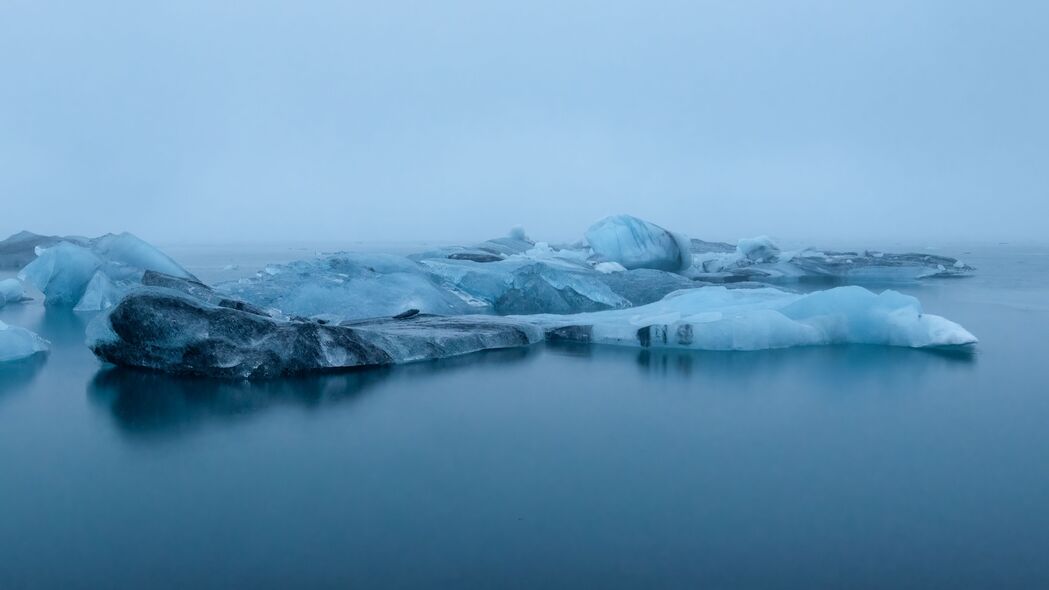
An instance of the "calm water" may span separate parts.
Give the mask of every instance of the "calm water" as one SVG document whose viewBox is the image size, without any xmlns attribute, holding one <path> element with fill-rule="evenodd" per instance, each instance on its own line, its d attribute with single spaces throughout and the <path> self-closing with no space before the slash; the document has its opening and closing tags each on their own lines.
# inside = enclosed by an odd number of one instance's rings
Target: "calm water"
<svg viewBox="0 0 1049 590">
<path fill-rule="evenodd" d="M 981 276 L 906 289 L 922 298 L 928 311 L 956 319 L 982 339 L 973 355 L 870 347 L 811 348 L 765 352 L 653 354 L 627 349 L 540 346 L 380 370 L 254 384 L 180 379 L 101 366 L 83 345 L 84 316 L 48 311 L 37 303 L 0 308 L 0 320 L 36 330 L 55 344 L 47 359 L 0 368 L 0 588 L 416 587 L 765 588 L 1049 588 L 1049 479 L 1049 248 L 997 246 L 969 249 L 963 259 L 980 267 Z M 174 255 L 209 280 L 240 259 L 243 271 L 261 255 L 239 250 L 222 253 L 171 249 Z"/>
</svg>

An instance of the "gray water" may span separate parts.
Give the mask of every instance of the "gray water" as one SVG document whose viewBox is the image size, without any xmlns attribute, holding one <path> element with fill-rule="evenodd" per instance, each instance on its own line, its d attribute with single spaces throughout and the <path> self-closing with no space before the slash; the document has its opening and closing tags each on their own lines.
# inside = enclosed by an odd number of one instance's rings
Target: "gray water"
<svg viewBox="0 0 1049 590">
<path fill-rule="evenodd" d="M 538 346 L 384 369 L 257 383 L 179 379 L 101 365 L 82 344 L 86 315 L 46 310 L 37 302 L 0 308 L 0 320 L 37 331 L 54 343 L 50 356 L 0 368 L 0 588 L 420 587 L 759 588 L 1049 588 L 1049 357 L 1049 248 L 1002 246 L 971 247 L 963 258 L 981 269 L 977 277 L 903 288 L 923 300 L 927 311 L 955 319 L 982 339 L 973 353 L 952 353 L 856 346 L 736 353 L 655 353 L 623 348 Z M 254 267 L 258 252 L 170 250 L 206 280 Z"/>
</svg>

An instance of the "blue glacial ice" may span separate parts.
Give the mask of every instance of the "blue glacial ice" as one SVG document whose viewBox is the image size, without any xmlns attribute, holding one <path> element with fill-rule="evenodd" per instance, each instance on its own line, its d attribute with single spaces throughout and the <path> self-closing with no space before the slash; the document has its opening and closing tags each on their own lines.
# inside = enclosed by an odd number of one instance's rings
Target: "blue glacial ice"
<svg viewBox="0 0 1049 590">
<path fill-rule="evenodd" d="M 8 362 L 22 359 L 49 350 L 49 343 L 33 332 L 19 327 L 12 326 L 0 321 L 0 362 Z"/>
<path fill-rule="evenodd" d="M 950 278 L 970 276 L 974 270 L 971 266 L 951 257 L 919 253 L 907 253 L 897 254 L 871 250 L 855 251 L 837 251 L 809 248 L 787 251 L 783 250 L 770 238 L 762 236 L 756 238 L 742 239 L 734 246 L 724 243 L 692 240 L 693 265 L 682 273 L 698 280 L 713 282 L 753 281 L 777 283 L 811 280 L 845 283 L 874 284 L 912 282 L 932 278 Z"/>
<path fill-rule="evenodd" d="M 918 299 L 890 290 L 877 294 L 859 286 L 846 286 L 802 295 L 773 288 L 739 289 L 709 287 L 675 292 L 658 302 L 630 309 L 568 315 L 545 314 L 512 317 L 544 329 L 548 338 L 641 347 L 747 351 L 798 346 L 841 344 L 873 344 L 919 348 L 961 346 L 977 343 L 976 337 L 956 323 L 939 316 L 923 313 Z"/>
<path fill-rule="evenodd" d="M 0 280 L 0 308 L 7 303 L 11 303 L 21 301 L 26 298 L 22 283 L 17 279 L 10 278 Z"/>
<path fill-rule="evenodd" d="M 19 278 L 28 282 L 45 294 L 45 305 L 71 308 L 81 311 L 101 310 L 112 306 L 130 288 L 140 283 L 143 272 L 150 270 L 184 278 L 192 278 L 191 274 L 158 249 L 129 233 L 107 235 L 78 243 L 63 241 L 46 248 L 38 248 L 36 258 L 19 272 Z"/>
<path fill-rule="evenodd" d="M 518 238 L 505 238 L 470 247 L 453 247 L 406 257 L 383 254 L 338 253 L 281 265 L 271 265 L 253 277 L 216 285 L 220 292 L 290 316 L 355 319 L 395 315 L 411 309 L 439 315 L 480 314 L 571 313 L 623 308 L 655 301 L 672 291 L 699 285 L 695 281 L 679 274 L 649 269 L 628 270 L 609 262 L 595 264 L 584 250 L 552 247 L 544 243 L 535 244 Z"/>
<path fill-rule="evenodd" d="M 602 219 L 585 231 L 586 241 L 596 258 L 601 261 L 615 262 L 627 269 L 635 269 L 644 268 L 675 272 L 688 269 L 692 264 L 691 243 L 684 235 L 673 232 L 651 223 L 629 215 L 616 215 Z"/>
</svg>

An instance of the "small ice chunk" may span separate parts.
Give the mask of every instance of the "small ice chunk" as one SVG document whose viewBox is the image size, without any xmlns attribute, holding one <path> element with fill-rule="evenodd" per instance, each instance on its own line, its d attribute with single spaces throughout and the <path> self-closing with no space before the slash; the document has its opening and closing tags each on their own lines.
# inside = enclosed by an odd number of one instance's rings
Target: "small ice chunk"
<svg viewBox="0 0 1049 590">
<path fill-rule="evenodd" d="M 0 362 L 13 361 L 29 357 L 40 352 L 46 352 L 49 348 L 49 343 L 35 333 L 23 328 L 12 326 L 0 321 Z"/>
<path fill-rule="evenodd" d="M 780 248 L 767 236 L 760 236 L 753 238 L 739 239 L 737 246 L 737 251 L 740 255 L 753 262 L 770 262 L 775 260 L 778 256 L 780 252 Z"/>
<path fill-rule="evenodd" d="M 0 280 L 0 307 L 6 303 L 19 301 L 25 298 L 23 284 L 17 279 L 9 278 Z"/>
</svg>

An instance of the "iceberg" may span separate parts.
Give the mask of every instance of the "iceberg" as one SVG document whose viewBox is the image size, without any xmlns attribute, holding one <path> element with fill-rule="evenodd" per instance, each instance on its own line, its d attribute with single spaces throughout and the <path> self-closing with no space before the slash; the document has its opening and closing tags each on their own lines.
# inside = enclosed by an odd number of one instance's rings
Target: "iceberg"
<svg viewBox="0 0 1049 590">
<path fill-rule="evenodd" d="M 773 288 L 737 289 L 710 287 L 675 292 L 658 302 L 630 309 L 568 315 L 544 314 L 512 318 L 541 327 L 550 339 L 644 347 L 748 351 L 788 347 L 839 344 L 870 344 L 919 348 L 965 346 L 977 343 L 977 338 L 959 325 L 942 317 L 924 313 L 917 299 L 891 290 L 876 294 L 857 285 L 804 294 L 796 294 Z"/>
<path fill-rule="evenodd" d="M 17 302 L 26 299 L 22 283 L 18 279 L 9 278 L 0 280 L 0 308 L 7 303 Z"/>
<path fill-rule="evenodd" d="M 49 350 L 49 343 L 35 333 L 26 329 L 8 325 L 0 320 L 0 362 L 8 362 L 23 359 Z"/>
<path fill-rule="evenodd" d="M 711 282 L 759 281 L 769 283 L 814 280 L 831 282 L 869 284 L 909 282 L 932 278 L 952 278 L 970 276 L 976 269 L 951 257 L 914 253 L 895 254 L 868 250 L 861 252 L 843 251 L 825 251 L 808 248 L 795 251 L 783 251 L 768 236 L 761 237 L 740 240 L 735 247 L 724 243 L 692 240 L 693 266 L 682 273 L 695 279 Z"/>
<path fill-rule="evenodd" d="M 601 261 L 615 262 L 627 269 L 645 268 L 675 272 L 687 269 L 692 265 L 691 243 L 685 236 L 672 232 L 654 224 L 629 215 L 617 215 L 605 218 L 592 225 L 585 233 L 585 237 L 595 257 Z"/>
<path fill-rule="evenodd" d="M 972 345 L 978 340 L 961 326 L 942 317 L 924 313 L 917 299 L 889 290 L 876 294 L 859 286 L 842 287 L 802 295 L 773 288 L 732 289 L 716 286 L 676 291 L 657 302 L 632 308 L 572 314 L 486 315 L 431 315 L 412 309 L 393 316 L 335 322 L 282 315 L 227 296 L 195 281 L 148 271 L 143 283 L 88 325 L 88 345 L 101 360 L 119 365 L 153 369 L 171 373 L 230 378 L 264 378 L 311 372 L 443 358 L 487 349 L 521 347 L 546 339 L 643 347 L 749 351 L 773 348 L 854 343 L 924 348 Z"/>
<path fill-rule="evenodd" d="M 37 257 L 19 272 L 19 278 L 29 282 L 45 294 L 45 305 L 72 308 L 79 311 L 101 310 L 110 306 L 132 286 L 140 283 L 143 272 L 150 270 L 184 278 L 192 278 L 191 274 L 156 248 L 129 233 L 110 234 L 78 243 L 61 241 L 49 247 L 37 249 Z"/>
<path fill-rule="evenodd" d="M 488 349 L 524 346 L 541 340 L 543 332 L 528 324 L 491 316 L 435 316 L 411 310 L 397 316 L 332 324 L 321 320 L 285 319 L 237 301 L 223 299 L 200 284 L 180 278 L 153 274 L 150 281 L 166 282 L 170 287 L 144 286 L 133 290 L 114 307 L 95 318 L 87 328 L 87 344 L 101 360 L 120 365 L 153 369 L 177 374 L 232 378 L 264 378 L 354 367 L 382 365 L 448 357 Z"/>
</svg>

